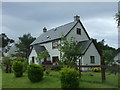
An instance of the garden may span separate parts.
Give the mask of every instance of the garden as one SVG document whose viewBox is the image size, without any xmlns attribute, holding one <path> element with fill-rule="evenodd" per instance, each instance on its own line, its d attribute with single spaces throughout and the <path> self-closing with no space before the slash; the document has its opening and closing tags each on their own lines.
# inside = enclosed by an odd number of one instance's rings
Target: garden
<svg viewBox="0 0 120 90">
<path fill-rule="evenodd" d="M 100 69 L 93 69 L 88 72 L 81 72 L 81 79 L 79 76 L 79 70 L 78 70 L 75 68 L 66 67 L 66 66 L 62 68 L 54 68 L 56 67 L 48 68 L 48 67 L 46 68 L 41 65 L 37 65 L 32 63 L 30 65 L 26 64 L 25 65 L 26 59 L 24 58 L 17 58 L 17 60 L 12 63 L 12 68 L 11 72 L 7 73 L 5 72 L 8 71 L 5 66 L 5 64 L 2 68 L 2 78 L 1 77 L 0 79 L 2 79 L 2 84 L 2 88 L 118 88 L 118 73 L 116 74 L 111 74 L 108 70 L 106 73 L 106 77 L 107 77 L 105 82 L 104 83 L 102 82 Z M 27 69 L 26 67 L 27 65 Z"/>
</svg>

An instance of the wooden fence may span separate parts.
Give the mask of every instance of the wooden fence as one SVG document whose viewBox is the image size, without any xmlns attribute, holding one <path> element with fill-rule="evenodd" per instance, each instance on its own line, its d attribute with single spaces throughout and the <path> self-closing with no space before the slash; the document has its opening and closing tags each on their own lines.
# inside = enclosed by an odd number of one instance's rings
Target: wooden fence
<svg viewBox="0 0 120 90">
<path fill-rule="evenodd" d="M 115 67 L 103 65 L 43 65 L 46 67 L 62 67 L 66 66 L 71 67 L 80 67 L 78 68 L 87 67 L 92 67 L 90 68 L 95 67 L 101 67 L 101 75 L 102 81 L 103 83 L 106 79 L 105 71 L 106 69 L 111 70 L 118 71 L 119 72 L 120 71 L 120 67 Z"/>
</svg>

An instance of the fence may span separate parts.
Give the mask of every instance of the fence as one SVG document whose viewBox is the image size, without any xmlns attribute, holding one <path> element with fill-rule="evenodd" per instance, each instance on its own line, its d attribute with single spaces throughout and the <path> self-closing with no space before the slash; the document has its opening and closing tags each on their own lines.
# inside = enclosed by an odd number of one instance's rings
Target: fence
<svg viewBox="0 0 120 90">
<path fill-rule="evenodd" d="M 103 83 L 106 79 L 105 72 L 106 69 L 111 70 L 118 71 L 119 72 L 120 71 L 120 67 L 115 67 L 103 65 L 93 65 L 95 66 L 91 65 L 43 65 L 46 67 L 61 67 L 65 66 L 72 67 L 80 67 L 78 68 L 87 67 L 101 67 L 101 75 L 102 81 Z"/>
</svg>

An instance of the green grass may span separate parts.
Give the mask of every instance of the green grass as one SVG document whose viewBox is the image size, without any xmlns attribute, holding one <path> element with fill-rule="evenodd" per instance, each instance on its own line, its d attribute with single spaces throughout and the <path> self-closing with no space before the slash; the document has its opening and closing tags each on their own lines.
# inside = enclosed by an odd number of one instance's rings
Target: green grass
<svg viewBox="0 0 120 90">
<path fill-rule="evenodd" d="M 0 67 L 0 88 L 2 88 L 2 71 Z"/>
<path fill-rule="evenodd" d="M 30 82 L 30 81 L 27 77 L 27 73 L 24 73 L 23 77 L 16 78 L 13 73 L 8 74 L 4 72 L 3 71 L 2 83 L 2 87 L 5 88 L 61 88 L 61 86 L 59 76 L 59 72 L 55 71 L 51 71 L 50 75 L 44 75 L 43 80 L 37 83 L 34 83 Z M 80 88 L 117 88 L 118 84 L 118 79 L 117 75 L 112 74 L 110 75 L 109 76 L 107 72 L 106 75 L 107 79 L 105 83 L 102 83 L 101 78 L 101 73 L 89 72 L 82 72 L 82 77 L 80 81 Z M 91 74 L 90 73 L 94 75 L 95 76 L 90 76 L 87 74 Z"/>
</svg>

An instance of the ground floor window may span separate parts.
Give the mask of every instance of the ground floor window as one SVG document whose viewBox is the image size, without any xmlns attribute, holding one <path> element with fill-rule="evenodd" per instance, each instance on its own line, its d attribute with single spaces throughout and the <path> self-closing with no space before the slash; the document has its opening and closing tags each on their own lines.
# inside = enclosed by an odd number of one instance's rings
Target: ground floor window
<svg viewBox="0 0 120 90">
<path fill-rule="evenodd" d="M 59 60 L 58 56 L 56 56 L 52 57 L 52 59 L 53 63 L 59 61 Z"/>
<path fill-rule="evenodd" d="M 95 62 L 95 56 L 90 56 L 90 61 L 93 65 Z"/>
</svg>

